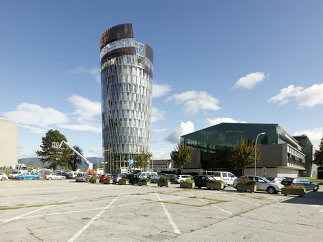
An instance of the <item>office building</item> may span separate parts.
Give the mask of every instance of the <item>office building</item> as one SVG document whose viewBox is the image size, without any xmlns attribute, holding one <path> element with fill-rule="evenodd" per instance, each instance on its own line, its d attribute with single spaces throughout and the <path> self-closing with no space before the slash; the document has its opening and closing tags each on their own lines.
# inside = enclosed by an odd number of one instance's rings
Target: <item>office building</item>
<svg viewBox="0 0 323 242">
<path fill-rule="evenodd" d="M 100 40 L 101 73 L 102 121 L 102 129 L 104 156 L 106 164 L 106 171 L 111 172 L 117 171 L 124 167 L 128 167 L 130 160 L 140 153 L 149 151 L 150 135 L 151 99 L 153 72 L 153 53 L 152 49 L 149 45 L 138 42 L 134 39 L 132 24 L 122 24 L 113 27 L 104 32 Z"/>
<path fill-rule="evenodd" d="M 17 164 L 18 162 L 18 126 L 16 122 L 12 122 L 7 120 L 9 119 L 2 117 L 0 117 L 0 167 L 6 167 L 8 168 Z"/>
<path fill-rule="evenodd" d="M 204 170 L 228 169 L 232 170 L 228 163 L 232 151 L 241 137 L 250 142 L 255 143 L 256 137 L 258 136 L 257 144 L 262 157 L 257 164 L 256 175 L 276 177 L 291 176 L 297 176 L 306 171 L 306 165 L 311 159 L 313 146 L 306 136 L 298 137 L 295 138 L 290 135 L 278 124 L 263 124 L 241 123 L 222 123 L 182 136 L 180 141 L 185 143 L 189 146 L 193 148 L 192 161 L 184 167 L 189 171 L 195 171 L 199 173 Z M 244 175 L 254 175 L 254 163 L 244 169 Z M 235 173 L 241 173 L 235 175 L 242 175 L 241 172 L 236 170 Z M 262 136 L 258 134 L 265 132 Z"/>
</svg>

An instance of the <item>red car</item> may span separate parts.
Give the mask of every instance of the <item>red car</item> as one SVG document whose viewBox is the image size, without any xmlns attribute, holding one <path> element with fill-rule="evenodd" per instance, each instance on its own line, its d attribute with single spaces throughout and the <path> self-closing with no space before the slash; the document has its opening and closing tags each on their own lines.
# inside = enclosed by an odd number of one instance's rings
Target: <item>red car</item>
<svg viewBox="0 0 323 242">
<path fill-rule="evenodd" d="M 111 174 L 103 174 L 102 176 L 101 174 L 100 181 L 98 182 L 103 182 L 104 179 L 108 176 L 112 177 L 111 176 Z"/>
</svg>

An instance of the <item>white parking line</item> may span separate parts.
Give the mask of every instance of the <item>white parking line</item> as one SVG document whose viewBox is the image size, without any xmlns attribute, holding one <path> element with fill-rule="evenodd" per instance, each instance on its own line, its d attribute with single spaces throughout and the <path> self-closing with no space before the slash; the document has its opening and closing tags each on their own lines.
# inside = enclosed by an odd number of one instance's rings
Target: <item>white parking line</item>
<svg viewBox="0 0 323 242">
<path fill-rule="evenodd" d="M 13 220 L 19 219 L 25 216 L 39 211 L 50 207 L 54 206 L 56 205 L 51 205 L 43 207 L 42 207 L 33 211 L 29 212 L 25 214 L 20 215 L 10 219 L 3 220 L 4 224 L 5 223 L 9 222 Z M 60 203 L 66 202 L 74 199 L 78 197 L 75 197 L 59 202 Z"/>
<path fill-rule="evenodd" d="M 88 223 L 80 230 L 71 238 L 67 241 L 70 242 L 75 241 L 90 225 L 106 211 L 119 197 L 117 197 L 109 203 L 105 208 L 94 217 L 91 219 L 89 223 Z"/>
<path fill-rule="evenodd" d="M 233 200 L 238 200 L 252 204 L 257 205 L 262 205 L 260 204 L 255 202 L 251 202 L 247 200 L 242 199 L 235 197 L 224 195 L 223 194 L 225 193 L 220 193 L 225 197 L 227 197 L 232 199 Z"/>
<path fill-rule="evenodd" d="M 28 216 L 17 218 L 17 220 L 20 219 L 27 219 L 40 217 L 49 216 L 53 216 L 67 214 L 78 213 L 90 211 L 100 210 L 106 208 L 104 207 L 95 207 L 97 208 L 92 208 L 88 209 L 78 210 L 62 212 L 51 213 L 38 215 Z M 110 207 L 110 208 L 114 208 L 126 206 L 130 206 L 142 204 L 153 203 L 158 201 L 146 201 L 144 202 L 139 202 L 123 204 L 115 205 Z M 177 196 L 177 197 L 165 200 L 165 201 L 169 201 L 174 200 L 185 198 L 186 197 Z M 8 219 L 0 219 L 0 222 L 3 222 L 7 220 Z M 159 201 L 158 202 L 159 204 Z"/>
<path fill-rule="evenodd" d="M 323 209 L 322 208 L 319 212 L 323 213 Z"/>
<path fill-rule="evenodd" d="M 210 205 L 230 215 L 234 215 L 232 213 L 217 206 L 213 204 Z M 195 195 L 189 192 L 185 192 L 188 194 L 192 196 L 196 196 Z M 208 202 L 202 199 L 198 199 L 203 202 L 208 203 Z"/>
<path fill-rule="evenodd" d="M 163 209 L 171 224 L 173 228 L 175 233 L 177 234 L 181 234 L 178 228 L 168 212 L 164 204 L 165 203 L 161 203 L 161 205 Z M 160 193 L 156 193 L 156 194 L 158 198 L 160 202 L 161 200 L 159 194 Z"/>
</svg>

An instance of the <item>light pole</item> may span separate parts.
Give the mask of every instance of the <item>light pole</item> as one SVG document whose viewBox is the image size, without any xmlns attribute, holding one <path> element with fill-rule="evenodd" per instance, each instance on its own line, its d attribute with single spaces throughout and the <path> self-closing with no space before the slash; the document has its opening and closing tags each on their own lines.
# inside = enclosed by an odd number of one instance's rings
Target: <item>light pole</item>
<svg viewBox="0 0 323 242">
<path fill-rule="evenodd" d="M 256 138 L 255 147 L 255 159 L 254 172 L 255 174 L 254 175 L 256 176 L 256 158 L 257 154 L 256 150 L 257 144 L 257 140 L 260 135 L 264 135 L 265 133 L 266 132 L 262 132 L 258 134 Z"/>
</svg>

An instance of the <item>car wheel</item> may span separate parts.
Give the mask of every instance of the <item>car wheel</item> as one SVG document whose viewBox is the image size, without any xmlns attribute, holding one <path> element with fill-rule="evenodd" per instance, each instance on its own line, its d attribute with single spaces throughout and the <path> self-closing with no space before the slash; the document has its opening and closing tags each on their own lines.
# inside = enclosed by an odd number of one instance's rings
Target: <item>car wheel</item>
<svg viewBox="0 0 323 242">
<path fill-rule="evenodd" d="M 317 192 L 318 190 L 318 186 L 314 186 L 313 189 L 314 192 Z"/>
<path fill-rule="evenodd" d="M 268 193 L 271 194 L 275 194 L 276 192 L 275 188 L 273 187 L 268 187 L 267 190 Z"/>
<path fill-rule="evenodd" d="M 50 178 L 47 179 L 52 180 L 51 176 Z"/>
<path fill-rule="evenodd" d="M 180 183 L 183 183 L 184 181 L 185 180 L 181 180 Z"/>
</svg>

